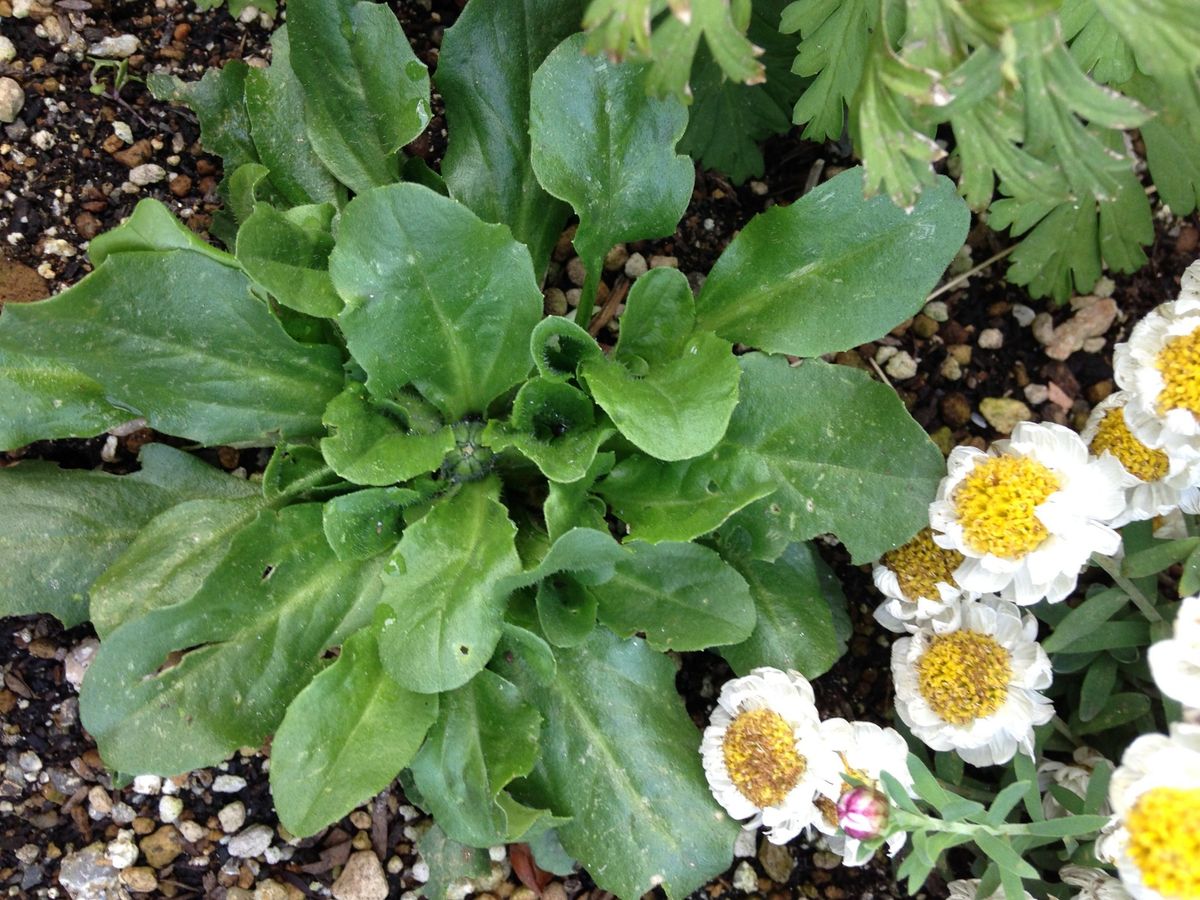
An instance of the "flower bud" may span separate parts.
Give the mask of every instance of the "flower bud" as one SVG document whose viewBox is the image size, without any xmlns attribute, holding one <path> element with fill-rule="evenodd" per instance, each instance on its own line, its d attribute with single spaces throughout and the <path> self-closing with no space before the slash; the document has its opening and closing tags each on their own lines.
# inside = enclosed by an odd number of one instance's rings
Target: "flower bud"
<svg viewBox="0 0 1200 900">
<path fill-rule="evenodd" d="M 886 830 L 889 816 L 889 804 L 886 796 L 869 787 L 856 787 L 843 793 L 837 804 L 838 823 L 845 834 L 854 839 L 866 841 L 882 836 Z"/>
</svg>

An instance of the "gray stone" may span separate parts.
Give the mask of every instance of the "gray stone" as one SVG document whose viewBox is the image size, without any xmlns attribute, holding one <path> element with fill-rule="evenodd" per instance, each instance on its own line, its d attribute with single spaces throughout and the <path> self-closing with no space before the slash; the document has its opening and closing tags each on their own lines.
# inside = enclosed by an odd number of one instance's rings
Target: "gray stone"
<svg viewBox="0 0 1200 900">
<path fill-rule="evenodd" d="M 145 186 L 162 181 L 166 176 L 166 172 L 163 167 L 152 163 L 147 163 L 134 167 L 129 174 L 129 180 L 134 184 L 140 186 Z"/>
<path fill-rule="evenodd" d="M 139 39 L 130 33 L 117 36 L 109 36 L 89 46 L 88 54 L 103 58 L 128 58 L 139 51 L 140 45 Z"/>
<path fill-rule="evenodd" d="M 8 77 L 0 77 L 0 123 L 13 123 L 24 105 L 25 99 L 24 91 L 16 81 Z"/>
<path fill-rule="evenodd" d="M 889 377 L 899 380 L 904 380 L 914 377 L 919 369 L 916 361 L 907 351 L 899 351 L 888 359 L 885 366 L 885 370 Z"/>
<path fill-rule="evenodd" d="M 246 788 L 246 780 L 240 776 L 225 774 L 216 776 L 213 781 L 211 788 L 214 793 L 237 793 Z"/>
<path fill-rule="evenodd" d="M 351 855 L 338 878 L 331 887 L 333 897 L 337 900 L 386 900 L 389 892 L 386 876 L 378 859 L 373 851 L 360 851 Z"/>
<path fill-rule="evenodd" d="M 751 893 L 757 891 L 758 887 L 758 881 L 756 872 L 748 862 L 743 861 L 736 867 L 732 879 L 732 888 L 743 893 Z"/>
<path fill-rule="evenodd" d="M 98 842 L 63 858 L 58 876 L 60 884 L 74 900 L 129 900 L 130 895 L 121 884 L 119 870 L 106 860 L 104 844 Z"/>
<path fill-rule="evenodd" d="M 644 275 L 649 269 L 649 267 L 644 256 L 640 253 L 635 252 L 629 256 L 625 263 L 624 270 L 626 276 L 632 280 Z"/>
<path fill-rule="evenodd" d="M 167 824 L 176 822 L 183 811 L 184 805 L 182 800 L 175 796 L 164 796 L 159 799 L 158 810 L 160 821 Z"/>
<path fill-rule="evenodd" d="M 218 813 L 218 817 L 222 830 L 227 833 L 233 833 L 239 830 L 246 821 L 246 810 L 244 804 L 240 801 L 234 801 L 221 809 Z"/>
<path fill-rule="evenodd" d="M 7 36 L 0 35 L 0 63 L 6 63 L 12 61 L 16 56 L 16 51 L 15 46 L 11 40 Z"/>
<path fill-rule="evenodd" d="M 271 844 L 274 838 L 274 832 L 269 826 L 259 824 L 251 826 L 230 838 L 227 848 L 231 856 L 243 858 L 253 858 L 262 855 Z"/>
</svg>

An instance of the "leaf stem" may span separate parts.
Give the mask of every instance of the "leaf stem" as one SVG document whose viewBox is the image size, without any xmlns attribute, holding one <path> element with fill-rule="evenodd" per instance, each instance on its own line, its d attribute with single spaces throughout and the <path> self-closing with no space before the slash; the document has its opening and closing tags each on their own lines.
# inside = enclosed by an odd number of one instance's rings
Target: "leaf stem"
<svg viewBox="0 0 1200 900">
<path fill-rule="evenodd" d="M 1113 558 L 1094 553 L 1092 560 L 1109 575 L 1117 586 L 1124 590 L 1140 611 L 1150 622 L 1159 622 L 1164 621 L 1154 605 L 1130 579 L 1121 573 L 1119 564 Z"/>
<path fill-rule="evenodd" d="M 587 329 L 594 309 L 595 300 L 598 289 L 603 262 L 603 257 L 594 259 L 593 264 L 586 266 L 586 275 L 579 304 L 575 316 L 575 322 L 582 328 Z"/>
</svg>

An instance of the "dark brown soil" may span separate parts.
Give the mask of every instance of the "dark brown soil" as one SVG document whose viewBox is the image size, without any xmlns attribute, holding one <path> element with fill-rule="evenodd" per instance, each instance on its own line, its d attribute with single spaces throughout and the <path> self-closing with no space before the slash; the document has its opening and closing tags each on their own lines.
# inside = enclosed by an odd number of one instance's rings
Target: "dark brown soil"
<svg viewBox="0 0 1200 900">
<path fill-rule="evenodd" d="M 204 234 L 216 209 L 220 162 L 199 148 L 199 129 L 191 113 L 154 100 L 138 79 L 161 65 L 189 80 L 229 59 L 267 56 L 268 29 L 236 22 L 223 10 L 200 13 L 182 0 L 154 4 L 113 0 L 42 0 L 28 20 L 3 19 L 3 32 L 17 44 L 17 60 L 0 68 L 26 89 L 26 107 L 0 140 L 0 239 L 0 303 L 36 299 L 74 283 L 89 270 L 85 241 L 120 222 L 144 195 L 159 198 Z M 1079 425 L 1089 409 L 1112 389 L 1111 349 L 1148 308 L 1175 295 L 1179 276 L 1196 255 L 1200 237 L 1195 217 L 1178 221 L 1163 212 L 1148 265 L 1135 275 L 1114 277 L 1111 292 L 1119 311 L 1102 344 L 1054 361 L 1013 311 L 1021 303 L 1061 324 L 1077 314 L 1071 307 L 1051 308 L 1001 280 L 1002 261 L 945 295 L 946 319 L 918 316 L 881 340 L 838 355 L 837 361 L 882 375 L 888 352 L 909 353 L 917 363 L 917 374 L 893 382 L 916 419 L 945 447 L 1001 437 L 979 412 L 985 397 L 1027 401 L 1031 417 Z M 94 841 L 112 841 L 123 827 L 141 834 L 160 828 L 159 797 L 115 786 L 77 720 L 77 696 L 63 673 L 69 652 L 93 635 L 86 626 L 67 631 L 45 616 L 0 621 L 0 709 L 5 765 L 0 794 L 0 881 L 12 896 L 51 897 L 62 857 Z M 156 889 L 137 896 L 272 897 L 325 896 L 351 851 L 372 848 L 387 867 L 393 897 L 421 887 L 413 877 L 415 813 L 396 787 L 321 835 L 290 846 L 290 859 L 240 861 L 229 857 L 216 813 L 236 799 L 246 808 L 246 824 L 276 825 L 260 753 L 235 754 L 225 773 L 207 769 L 176 779 L 185 813 L 202 830 L 176 860 L 155 870 Z M 693 201 L 677 234 L 663 241 L 631 243 L 626 252 L 668 257 L 697 282 L 738 229 L 769 204 L 793 200 L 811 183 L 850 163 L 836 149 L 799 141 L 794 133 L 769 142 L 764 177 L 737 187 L 714 173 L 699 172 Z M 816 684 L 823 713 L 888 723 L 893 715 L 887 670 L 889 641 L 870 618 L 877 598 L 865 571 L 850 566 L 838 549 L 824 548 L 844 585 L 855 630 L 847 656 Z M 862 869 L 824 868 L 830 862 L 800 839 L 783 854 L 749 858 L 766 897 L 886 898 L 903 896 L 882 857 Z M 40 443 L 0 456 L 0 465 L 33 456 L 68 466 L 130 471 L 140 446 L 155 435 L 144 430 L 122 438 L 102 460 L 105 438 Z M 434 68 L 442 29 L 452 23 L 461 1 L 393 3 L 420 56 Z M 118 86 L 113 72 L 59 49 L 72 31 L 86 44 L 126 32 L 138 36 L 142 50 L 129 60 L 130 80 Z M 678 683 L 698 724 L 704 721 L 728 669 L 715 656 L 693 653 L 685 659 Z M 262 453 L 214 447 L 204 457 L 227 469 L 261 470 Z M 409 150 L 437 165 L 446 141 L 438 103 L 429 133 Z M 977 226 L 969 239 L 974 263 L 1003 250 L 1006 239 Z M 606 896 L 582 876 L 558 881 L 551 894 L 600 900 Z M 547 285 L 569 294 L 569 242 L 561 241 Z M 131 166 L 147 162 L 164 166 L 166 179 L 139 189 L 127 185 Z M 247 786 L 235 794 L 212 793 L 216 774 L 241 774 Z M 733 869 L 696 896 L 733 896 Z M 492 897 L 525 897 L 512 875 L 490 891 Z M 624 277 L 618 267 L 606 277 L 604 293 L 621 291 Z M 117 121 L 132 129 L 132 145 L 113 136 Z M 35 754 L 39 770 L 22 769 L 22 754 Z M 12 13 L 12 0 L 0 0 L 0 18 Z M 927 886 L 931 896 L 944 896 L 941 882 Z"/>
</svg>

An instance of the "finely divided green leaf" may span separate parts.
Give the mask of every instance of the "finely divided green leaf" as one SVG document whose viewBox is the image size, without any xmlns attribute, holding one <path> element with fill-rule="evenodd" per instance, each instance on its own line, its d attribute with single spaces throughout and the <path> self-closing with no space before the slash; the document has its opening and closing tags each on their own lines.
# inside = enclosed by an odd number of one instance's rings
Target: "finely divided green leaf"
<svg viewBox="0 0 1200 900">
<path fill-rule="evenodd" d="M 149 612 L 120 626 L 106 638 L 93 663 L 81 693 L 81 716 L 107 763 L 120 771 L 172 774 L 218 763 L 239 746 L 257 746 L 280 722 L 289 703 L 319 669 L 321 653 L 370 621 L 380 590 L 380 561 L 339 562 L 324 539 L 320 504 L 303 504 L 262 513 L 254 524 L 238 532 L 226 557 L 188 601 Z"/>
<path fill-rule="evenodd" d="M 542 302 L 526 247 L 513 240 L 507 227 L 485 224 L 464 206 L 419 185 L 403 184 L 374 190 L 355 198 L 341 215 L 337 245 L 331 256 L 331 275 L 347 306 L 339 318 L 353 355 L 367 372 L 370 391 L 381 398 L 410 383 L 451 420 L 485 411 L 490 401 L 526 377 L 533 364 L 529 351 L 531 332 L 541 316 Z"/>
<path fill-rule="evenodd" d="M 615 243 L 672 234 L 690 199 L 694 178 L 692 163 L 674 151 L 686 126 L 687 110 L 676 100 L 647 97 L 644 66 L 630 63 L 614 64 L 602 56 L 583 53 L 584 35 L 574 35 L 561 43 L 534 74 L 531 104 L 532 163 L 539 182 L 551 194 L 570 203 L 581 220 L 574 242 L 593 279 L 599 278 L 598 265 L 603 254 Z"/>
<path fill-rule="evenodd" d="M 509 520 L 504 506 L 497 499 L 499 486 L 495 479 L 465 484 L 456 493 L 435 505 L 425 516 L 406 529 L 395 554 L 395 567 L 385 576 L 383 600 L 395 613 L 385 621 L 380 637 L 380 651 L 385 670 L 403 686 L 426 694 L 449 690 L 464 684 L 485 666 L 501 634 L 502 611 L 509 592 L 501 587 L 504 579 L 520 570 L 520 564 L 514 544 L 515 528 Z"/>
<path fill-rule="evenodd" d="M 250 294 L 250 283 L 242 273 L 196 252 L 120 252 L 74 287 L 46 301 L 9 306 L 0 320 L 0 352 L 22 352 L 44 363 L 67 365 L 103 385 L 107 399 L 143 416 L 157 430 L 210 444 L 268 445 L 283 437 L 319 434 L 321 411 L 343 382 L 340 355 L 333 347 L 298 344 L 287 335 L 265 305 Z"/>
<path fill-rule="evenodd" d="M 786 207 L 778 207 L 756 217 L 743 229 L 718 260 L 697 299 L 697 325 L 730 340 L 772 352 L 811 357 L 849 348 L 878 337 L 920 309 L 927 295 L 964 241 L 970 215 L 948 179 L 942 178 L 924 191 L 914 211 L 906 213 L 886 198 L 862 199 L 862 170 L 853 169 L 838 176 Z"/>
<path fill-rule="evenodd" d="M 337 178 L 357 193 L 398 180 L 397 150 L 420 135 L 430 118 L 430 87 L 427 69 L 415 56 L 395 16 L 386 5 L 352 0 L 295 0 L 288 8 L 291 66 L 304 91 L 308 137 L 317 156 Z"/>
<path fill-rule="evenodd" d="M 282 824 L 297 836 L 312 835 L 384 789 L 412 759 L 437 715 L 438 697 L 407 692 L 388 677 L 380 665 L 374 628 L 359 631 L 346 641 L 337 660 L 319 674 L 293 699 L 272 741 L 270 781 L 273 800 Z"/>
<path fill-rule="evenodd" d="M 548 194 L 535 179 L 531 162 L 530 115 L 530 91 L 534 71 L 560 41 L 577 30 L 582 17 L 584 0 L 473 0 L 446 32 L 441 47 L 436 79 L 445 102 L 449 140 L 441 169 L 452 194 L 487 222 L 508 224 L 516 238 L 528 246 L 538 275 L 543 271 L 568 211 L 566 206 Z"/>
<path fill-rule="evenodd" d="M 557 830 L 563 847 L 586 867 L 598 885 L 622 897 L 638 897 L 660 883 L 669 898 L 682 897 L 725 869 L 732 859 L 732 845 L 739 827 L 713 802 L 700 763 L 699 734 L 675 691 L 675 666 L 638 639 L 620 640 L 605 628 L 596 628 L 584 645 L 559 656 L 558 674 L 552 683 L 543 683 L 520 655 L 496 660 L 495 669 L 518 686 L 543 717 L 541 761 L 527 780 L 519 798 L 573 818 Z"/>
</svg>

